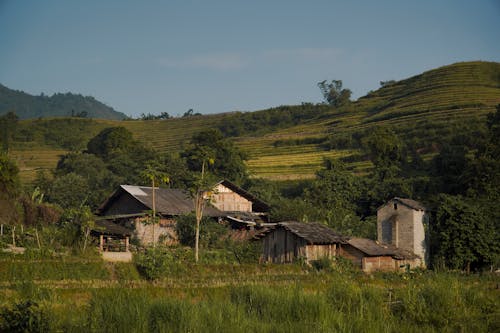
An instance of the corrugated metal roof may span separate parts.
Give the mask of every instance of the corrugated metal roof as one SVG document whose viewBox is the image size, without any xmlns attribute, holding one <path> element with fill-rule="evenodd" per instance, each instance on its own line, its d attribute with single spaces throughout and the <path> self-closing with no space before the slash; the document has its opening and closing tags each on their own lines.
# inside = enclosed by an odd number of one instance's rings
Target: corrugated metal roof
<svg viewBox="0 0 500 333">
<path fill-rule="evenodd" d="M 351 238 L 346 242 L 369 256 L 389 256 L 393 257 L 397 259 L 413 259 L 418 258 L 418 256 L 410 252 L 396 247 L 392 245 L 384 244 L 380 244 L 373 240 L 364 238 Z"/>
<path fill-rule="evenodd" d="M 158 213 L 164 215 L 182 215 L 194 212 L 194 203 L 188 192 L 183 190 L 177 189 L 155 188 L 155 208 Z M 152 187 L 125 185 L 121 185 L 121 188 L 132 196 L 151 210 L 153 209 L 153 204 L 152 195 L 153 191 Z M 204 215 L 214 217 L 224 216 L 225 214 L 214 207 L 207 205 L 204 210 Z"/>
</svg>

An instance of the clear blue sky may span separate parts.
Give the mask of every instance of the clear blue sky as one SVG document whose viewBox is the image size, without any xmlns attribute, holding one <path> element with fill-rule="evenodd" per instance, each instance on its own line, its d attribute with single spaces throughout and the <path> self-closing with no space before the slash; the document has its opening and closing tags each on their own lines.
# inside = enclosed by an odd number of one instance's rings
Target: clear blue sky
<svg viewBox="0 0 500 333">
<path fill-rule="evenodd" d="M 191 108 L 204 114 L 233 111 L 252 111 L 280 105 L 322 101 L 316 82 L 340 78 L 356 98 L 378 88 L 380 80 L 403 79 L 430 69 L 456 62 L 473 60 L 500 61 L 500 0 L 385 0 L 263 1 L 258 0 L 196 1 L 113 1 L 97 0 L 71 1 L 0 0 L 0 82 L 10 88 L 37 95 L 68 91 L 93 96 L 120 111 L 132 116 L 147 113 L 157 114 L 163 111 L 179 116 Z"/>
</svg>

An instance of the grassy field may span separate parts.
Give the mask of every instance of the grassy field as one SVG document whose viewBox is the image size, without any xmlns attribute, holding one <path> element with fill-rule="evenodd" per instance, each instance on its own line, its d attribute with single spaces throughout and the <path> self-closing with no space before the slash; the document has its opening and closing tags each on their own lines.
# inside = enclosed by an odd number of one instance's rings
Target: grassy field
<svg viewBox="0 0 500 333">
<path fill-rule="evenodd" d="M 36 331 L 61 332 L 337 332 L 492 332 L 500 330 L 500 278 L 496 274 L 466 275 L 455 273 L 416 272 L 400 274 L 382 274 L 366 275 L 351 269 L 335 267 L 319 271 L 301 265 L 209 264 L 177 263 L 168 274 L 158 280 L 151 282 L 141 279 L 133 264 L 105 263 L 97 259 L 86 260 L 79 258 L 29 260 L 3 257 L 0 261 L 0 328 L 6 329 L 13 319 L 38 325 Z"/>
<path fill-rule="evenodd" d="M 417 139 L 439 143 L 446 137 L 458 133 L 475 130 L 479 126 L 484 126 L 485 115 L 495 110 L 495 106 L 500 104 L 500 63 L 466 62 L 442 67 L 383 87 L 366 95 L 344 109 L 328 111 L 297 125 L 270 131 L 264 130 L 234 138 L 235 144 L 249 155 L 248 166 L 252 176 L 273 179 L 296 179 L 313 177 L 316 170 L 320 167 L 323 157 L 343 157 L 357 152 L 332 150 L 328 151 L 320 144 L 311 144 L 309 139 L 321 140 L 355 134 L 361 135 L 379 126 L 390 126 L 406 140 Z M 130 130 L 136 139 L 162 152 L 180 151 L 192 135 L 202 129 L 218 127 L 223 121 L 240 115 L 234 112 L 214 115 L 198 116 L 152 121 L 131 121 L 81 120 L 80 127 L 74 119 L 70 132 L 79 134 L 70 143 L 83 150 L 87 141 L 105 127 L 114 126 L 123 126 Z M 21 121 L 20 128 L 29 134 L 31 126 L 35 124 L 46 131 L 40 135 L 14 143 L 12 153 L 20 166 L 23 181 L 32 181 L 36 170 L 54 168 L 58 156 L 69 149 L 53 143 L 58 140 L 49 134 L 62 127 L 60 119 Z M 370 167 L 369 163 L 357 162 L 349 165 L 354 171 L 363 175 Z M 282 147 L 276 144 L 280 140 L 299 140 L 297 144 Z"/>
</svg>

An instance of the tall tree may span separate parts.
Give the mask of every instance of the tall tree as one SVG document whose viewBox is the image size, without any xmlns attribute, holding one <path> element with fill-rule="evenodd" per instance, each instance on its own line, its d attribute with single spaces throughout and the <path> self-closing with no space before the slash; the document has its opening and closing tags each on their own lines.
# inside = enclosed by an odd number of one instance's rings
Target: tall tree
<svg viewBox="0 0 500 333">
<path fill-rule="evenodd" d="M 150 162 L 146 167 L 142 174 L 142 177 L 150 181 L 152 189 L 152 208 L 151 217 L 149 222 L 152 226 L 153 247 L 156 247 L 156 242 L 155 227 L 158 222 L 158 218 L 156 212 L 156 186 L 162 183 L 168 183 L 169 179 L 168 175 L 164 172 L 161 171 L 161 166 L 156 163 Z"/>
<path fill-rule="evenodd" d="M 325 100 L 328 104 L 335 107 L 339 107 L 347 104 L 350 102 L 350 98 L 352 93 L 351 90 L 342 88 L 342 80 L 332 80 L 331 82 L 327 82 L 327 79 L 318 83 L 318 85 Z"/>
<path fill-rule="evenodd" d="M 500 242 L 499 235 L 495 221 L 488 217 L 489 214 L 481 204 L 472 199 L 468 199 L 461 196 L 452 196 L 443 194 L 439 198 L 439 206 L 436 213 L 436 218 L 432 228 L 432 241 L 435 247 L 435 260 L 442 260 L 447 267 L 454 269 L 462 269 L 468 271 L 481 268 L 487 265 L 491 265 L 500 252 Z"/>
<path fill-rule="evenodd" d="M 201 170 L 202 165 L 208 156 L 215 161 L 211 168 L 212 173 L 217 177 L 227 179 L 240 185 L 248 179 L 248 175 L 245 163 L 246 155 L 234 146 L 233 142 L 225 138 L 218 129 L 210 129 L 197 133 L 191 139 L 189 148 L 180 155 L 186 159 L 189 170 L 197 171 Z"/>
</svg>

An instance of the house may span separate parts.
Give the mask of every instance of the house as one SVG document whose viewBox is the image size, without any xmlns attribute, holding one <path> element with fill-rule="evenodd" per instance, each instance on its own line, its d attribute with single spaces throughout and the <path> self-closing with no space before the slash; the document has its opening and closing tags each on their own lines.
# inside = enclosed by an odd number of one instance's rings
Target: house
<svg viewBox="0 0 500 333">
<path fill-rule="evenodd" d="M 417 201 L 409 199 L 395 197 L 377 209 L 377 239 L 380 244 L 387 244 L 414 254 L 421 258 L 423 266 L 427 266 L 429 258 L 429 245 L 428 236 L 426 231 L 429 220 L 429 212 L 427 208 Z"/>
<path fill-rule="evenodd" d="M 121 185 L 97 210 L 97 215 L 111 222 L 133 230 L 133 237 L 138 240 L 143 244 L 150 244 L 154 241 L 163 243 L 169 245 L 176 244 L 178 240 L 175 230 L 175 217 L 182 215 L 188 214 L 194 211 L 194 204 L 188 192 L 180 189 L 173 189 L 155 188 L 155 210 L 160 219 L 156 225 L 148 223 L 148 215 L 153 209 L 153 187 L 126 185 Z M 204 216 L 215 217 L 220 217 L 224 214 L 213 206 L 207 206 L 204 211 Z"/>
<path fill-rule="evenodd" d="M 298 260 L 304 260 L 308 262 L 326 257 L 332 258 L 338 255 L 340 245 L 346 243 L 346 239 L 336 233 L 331 229 L 324 225 L 317 223 L 305 223 L 290 221 L 292 222 L 281 222 L 270 228 L 256 235 L 253 239 L 262 239 L 263 243 L 263 252 L 262 261 L 276 263 L 289 263 Z"/>
<path fill-rule="evenodd" d="M 350 238 L 346 243 L 342 245 L 339 252 L 339 256 L 349 259 L 355 266 L 367 273 L 370 273 L 376 271 L 395 271 L 408 268 L 420 267 L 422 263 L 420 257 L 408 251 L 396 247 L 392 245 L 388 245 L 380 244 L 374 240 L 363 238 Z"/>
<path fill-rule="evenodd" d="M 97 213 L 101 218 L 133 230 L 133 237 L 143 244 L 150 244 L 154 241 L 170 245 L 178 243 L 175 227 L 176 223 L 174 218 L 194 212 L 194 203 L 188 192 L 181 189 L 155 188 L 155 209 L 160 221 L 154 226 L 147 223 L 149 214 L 153 209 L 153 191 L 151 187 L 143 186 L 121 185 L 118 189 L 105 200 L 98 209 Z M 231 226 L 236 225 L 240 228 L 246 228 L 256 226 L 266 217 L 269 206 L 252 195 L 228 181 L 224 180 L 216 184 L 208 205 L 204 208 L 204 216 L 220 219 L 225 219 Z"/>
</svg>

